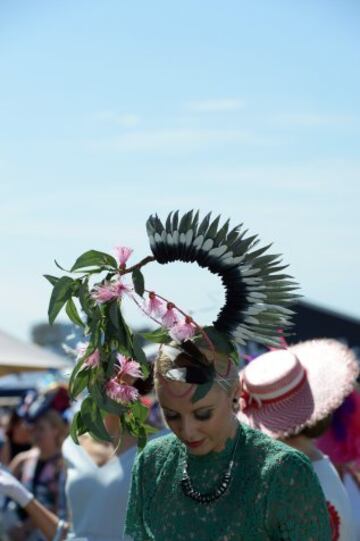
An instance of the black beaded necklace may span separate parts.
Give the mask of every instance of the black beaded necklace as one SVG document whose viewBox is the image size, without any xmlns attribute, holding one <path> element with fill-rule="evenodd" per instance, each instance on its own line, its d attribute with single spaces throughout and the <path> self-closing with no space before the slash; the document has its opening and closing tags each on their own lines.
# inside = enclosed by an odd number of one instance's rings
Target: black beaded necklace
<svg viewBox="0 0 360 541">
<path fill-rule="evenodd" d="M 184 458 L 183 473 L 181 484 L 184 495 L 194 500 L 199 503 L 206 504 L 212 503 L 221 497 L 227 490 L 231 480 L 231 476 L 234 463 L 234 459 L 239 439 L 239 435 L 238 435 L 228 467 L 224 473 L 218 486 L 214 491 L 203 494 L 193 488 L 191 480 L 189 475 L 186 454 Z"/>
</svg>

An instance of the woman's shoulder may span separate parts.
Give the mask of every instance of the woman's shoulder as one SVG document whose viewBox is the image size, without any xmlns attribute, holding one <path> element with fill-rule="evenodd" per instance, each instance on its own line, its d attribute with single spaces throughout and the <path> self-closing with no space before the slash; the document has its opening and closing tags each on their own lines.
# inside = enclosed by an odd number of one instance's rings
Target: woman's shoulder
<svg viewBox="0 0 360 541">
<path fill-rule="evenodd" d="M 145 465 L 147 470 L 149 468 L 157 470 L 164 465 L 165 461 L 168 463 L 171 458 L 176 456 L 180 449 L 181 444 L 174 434 L 170 433 L 170 434 L 163 435 L 149 441 L 142 450 L 138 452 L 135 462 L 138 466 Z"/>
<path fill-rule="evenodd" d="M 150 440 L 143 449 L 140 453 L 145 458 L 151 458 L 155 456 L 162 455 L 167 455 L 171 449 L 177 448 L 180 444 L 179 439 L 172 433 L 162 435 Z"/>
<path fill-rule="evenodd" d="M 304 454 L 287 445 L 268 436 L 257 430 L 251 428 L 245 425 L 241 425 L 244 435 L 244 442 L 243 451 L 248 457 L 252 464 L 258 464 L 264 470 L 271 470 L 278 467 L 282 464 L 286 463 L 289 469 L 296 468 L 302 465 L 306 468 L 310 467 L 310 461 Z"/>
</svg>

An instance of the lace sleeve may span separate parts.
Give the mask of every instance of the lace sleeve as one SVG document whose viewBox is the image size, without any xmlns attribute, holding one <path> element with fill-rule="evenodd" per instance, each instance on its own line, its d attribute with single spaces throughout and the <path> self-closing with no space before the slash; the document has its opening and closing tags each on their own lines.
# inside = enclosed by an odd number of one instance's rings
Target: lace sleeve
<svg viewBox="0 0 360 541">
<path fill-rule="evenodd" d="M 140 453 L 135 460 L 132 472 L 132 478 L 127 510 L 125 529 L 125 539 L 128 541 L 148 541 L 149 537 L 146 533 L 145 526 L 143 520 L 143 499 L 142 476 L 142 453 Z"/>
<path fill-rule="evenodd" d="M 325 499 L 317 478 L 307 458 L 298 453 L 288 454 L 274 466 L 270 483 L 267 511 L 267 520 L 271 541 L 329 541 L 331 537 L 331 531 Z"/>
</svg>

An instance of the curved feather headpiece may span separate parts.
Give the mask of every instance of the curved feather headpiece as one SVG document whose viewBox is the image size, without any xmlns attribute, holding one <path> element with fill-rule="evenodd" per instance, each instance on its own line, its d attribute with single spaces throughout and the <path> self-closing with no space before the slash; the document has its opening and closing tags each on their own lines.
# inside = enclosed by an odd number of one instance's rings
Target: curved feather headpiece
<svg viewBox="0 0 360 541">
<path fill-rule="evenodd" d="M 272 244 L 255 249 L 259 241 L 257 235 L 249 236 L 247 230 L 242 229 L 242 224 L 230 230 L 228 219 L 224 224 L 220 224 L 220 214 L 211 222 L 211 213 L 207 214 L 203 220 L 199 222 L 199 212 L 188 211 L 182 217 L 176 212 L 169 213 L 164 226 L 157 214 L 150 217 L 147 222 L 147 230 L 153 255 L 158 263 L 164 264 L 176 261 L 195 262 L 201 267 L 209 269 L 211 273 L 219 275 L 225 288 L 225 303 L 213 325 L 216 329 L 241 345 L 251 340 L 267 345 L 278 345 L 278 330 L 290 325 L 293 312 L 288 307 L 298 296 L 293 292 L 299 288 L 292 277 L 281 272 L 288 266 L 281 264 L 281 256 L 266 253 Z"/>
</svg>

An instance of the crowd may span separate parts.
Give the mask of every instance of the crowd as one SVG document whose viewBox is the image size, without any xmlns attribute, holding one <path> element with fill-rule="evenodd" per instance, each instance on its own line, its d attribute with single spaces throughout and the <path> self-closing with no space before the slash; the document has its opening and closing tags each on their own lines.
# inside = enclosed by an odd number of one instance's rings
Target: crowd
<svg viewBox="0 0 360 541">
<path fill-rule="evenodd" d="M 289 276 L 280 273 L 277 256 L 263 256 L 267 248 L 254 250 L 254 237 L 247 239 L 238 227 L 228 233 L 228 222 L 218 230 L 219 217 L 211 225 L 208 217 L 200 224 L 191 211 L 182 218 L 168 216 L 165 229 L 158 218 L 151 217 L 147 225 L 153 256 L 132 267 L 137 294 L 144 295 L 143 279 L 136 272 L 148 262 L 195 261 L 222 277 L 226 290 L 226 303 L 213 326 L 202 327 L 172 303 L 151 291 L 145 311 L 154 319 L 160 318 L 162 328 L 154 333 L 161 343 L 153 360 L 145 360 L 119 309 L 123 294 L 134 296 L 135 292 L 121 281 L 131 249 L 118 248 L 119 268 L 109 272 L 103 282 L 95 286 L 85 307 L 90 319 L 100 314 L 99 325 L 83 352 L 74 377 L 86 379 L 89 395 L 82 384 L 83 401 L 89 400 L 95 414 L 90 420 L 85 411 L 69 433 L 69 424 L 80 401 L 71 404 L 66 385 L 56 384 L 43 392 L 29 394 L 3 421 L 0 479 L 1 511 L 1 533 L 3 541 L 190 541 L 360 541 L 360 419 L 359 360 L 346 345 L 336 340 L 320 338 L 288 346 L 284 341 L 278 341 L 279 326 L 287 325 L 294 286 Z M 238 349 L 251 340 L 266 345 L 269 351 L 241 364 Z M 136 435 L 140 438 L 152 426 L 150 441 L 138 452 Z M 113 265 L 113 259 L 101 252 L 100 265 Z M 89 251 L 77 264 L 91 255 L 92 265 L 98 256 Z"/>
</svg>

